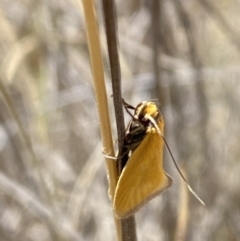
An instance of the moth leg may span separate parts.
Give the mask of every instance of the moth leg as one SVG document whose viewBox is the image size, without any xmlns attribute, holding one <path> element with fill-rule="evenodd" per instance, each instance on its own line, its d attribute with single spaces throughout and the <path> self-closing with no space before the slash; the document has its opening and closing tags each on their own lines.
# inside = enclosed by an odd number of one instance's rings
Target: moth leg
<svg viewBox="0 0 240 241">
<path fill-rule="evenodd" d="M 123 152 L 123 154 L 122 152 L 120 156 L 119 154 L 115 157 L 116 156 L 111 156 L 104 153 L 103 154 L 104 157 L 107 158 L 114 160 L 122 159 L 122 158 L 131 151 L 127 150 Z"/>
<path fill-rule="evenodd" d="M 112 156 L 105 154 L 103 151 L 103 156 L 106 158 L 114 160 L 117 160 L 119 158 L 117 157 Z"/>
<path fill-rule="evenodd" d="M 137 109 L 133 106 L 129 104 L 122 98 L 122 101 L 125 108 L 126 110 L 126 108 L 135 110 Z"/>
</svg>

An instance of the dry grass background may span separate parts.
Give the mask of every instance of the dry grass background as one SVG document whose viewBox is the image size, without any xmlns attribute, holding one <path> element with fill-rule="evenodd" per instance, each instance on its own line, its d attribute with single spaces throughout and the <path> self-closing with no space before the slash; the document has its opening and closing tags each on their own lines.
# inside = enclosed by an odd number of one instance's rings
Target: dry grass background
<svg viewBox="0 0 240 241">
<path fill-rule="evenodd" d="M 30 0 L 14 1 L 0 0 L 0 67 L 1 75 L 0 124 L 0 240 L 32 240 L 37 241 L 60 240 L 116 240 L 112 211 L 107 193 L 107 181 L 100 141 L 99 125 L 92 86 L 92 81 L 81 1 L 73 0 L 69 1 L 59 0 L 38 1 Z M 171 161 L 166 152 L 165 167 L 174 179 L 173 187 L 149 203 L 136 216 L 138 240 L 208 240 L 229 241 L 240 240 L 240 147 L 240 108 L 240 21 L 239 17 L 240 3 L 236 0 L 218 0 L 161 1 L 160 24 L 152 24 L 154 14 L 153 1 L 132 1 L 117 1 L 118 27 L 124 98 L 134 105 L 142 101 L 154 98 L 160 101 L 166 124 L 166 137 L 177 160 L 187 174 L 189 182 L 206 204 L 206 208 L 202 207 L 183 187 Z M 96 6 L 106 66 L 106 74 L 111 114 L 113 112 L 101 4 L 97 1 Z M 158 42 L 159 60 L 155 55 L 153 36 L 160 29 Z M 158 59 L 159 71 L 153 67 Z M 32 147 L 29 141 L 25 134 L 30 136 Z M 114 134 L 116 132 L 112 116 Z M 159 74 L 158 81 L 155 74 Z"/>
</svg>

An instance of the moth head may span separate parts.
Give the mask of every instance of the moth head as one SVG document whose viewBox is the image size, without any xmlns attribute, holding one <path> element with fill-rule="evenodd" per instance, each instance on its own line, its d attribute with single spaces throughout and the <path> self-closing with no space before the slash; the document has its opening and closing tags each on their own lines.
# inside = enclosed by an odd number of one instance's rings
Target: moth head
<svg viewBox="0 0 240 241">
<path fill-rule="evenodd" d="M 146 128 L 153 126 L 156 130 L 158 133 L 162 135 L 158 125 L 161 123 L 163 124 L 163 120 L 162 116 L 155 103 L 150 101 L 145 101 L 141 103 L 136 107 L 136 108 L 134 116 L 140 123 L 140 124 Z"/>
<path fill-rule="evenodd" d="M 144 123 L 145 122 L 149 122 L 149 116 L 153 118 L 156 121 L 158 121 L 161 116 L 161 114 L 156 105 L 154 102 L 146 101 L 145 101 L 141 103 L 136 107 L 135 114 L 134 116 L 139 120 Z"/>
</svg>

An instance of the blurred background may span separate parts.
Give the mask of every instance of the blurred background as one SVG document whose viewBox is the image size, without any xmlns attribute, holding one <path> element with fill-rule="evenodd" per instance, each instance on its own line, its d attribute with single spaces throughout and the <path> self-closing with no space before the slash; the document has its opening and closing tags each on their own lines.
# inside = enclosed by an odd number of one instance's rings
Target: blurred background
<svg viewBox="0 0 240 241">
<path fill-rule="evenodd" d="M 111 207 L 107 192 L 108 186 L 91 75 L 91 70 L 81 1 L 47 0 L 40 1 L 28 0 L 0 0 L 0 88 L 1 92 L 0 105 L 0 240 L 27 240 L 42 241 L 65 240 L 116 240 L 116 235 Z M 116 1 L 122 77 L 123 96 L 127 102 L 136 105 L 141 101 L 153 99 L 158 103 L 165 120 L 166 139 L 177 161 L 182 168 L 191 186 L 206 203 L 205 208 L 186 190 L 167 152 L 165 151 L 165 168 L 174 180 L 174 185 L 164 193 L 150 202 L 136 214 L 138 240 L 191 240 L 198 241 L 208 240 L 229 241 L 240 240 L 240 147 L 240 114 L 239 110 L 240 92 L 240 0 L 178 0 Z M 104 58 L 111 118 L 113 125 L 113 139 L 117 138 L 115 129 L 105 34 L 100 1 L 96 1 L 96 6 Z M 129 118 L 126 114 L 126 125 Z"/>
</svg>

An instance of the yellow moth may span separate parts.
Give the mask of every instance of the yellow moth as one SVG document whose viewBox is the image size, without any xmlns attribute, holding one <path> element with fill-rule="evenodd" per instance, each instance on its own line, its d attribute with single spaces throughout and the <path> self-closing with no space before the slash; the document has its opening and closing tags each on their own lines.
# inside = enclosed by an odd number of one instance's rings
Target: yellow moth
<svg viewBox="0 0 240 241">
<path fill-rule="evenodd" d="M 164 121 L 162 116 L 155 103 L 150 101 L 145 101 L 136 106 L 136 108 L 124 102 L 125 110 L 133 117 L 126 130 L 124 142 L 124 149 L 120 156 L 124 167 L 121 173 L 117 184 L 113 201 L 113 208 L 117 217 L 122 219 L 134 214 L 137 211 L 150 200 L 164 191 L 172 185 L 172 179 L 165 171 L 163 167 L 163 156 L 164 142 L 168 150 L 176 167 L 191 193 L 204 205 L 204 203 L 191 188 L 182 174 L 179 169 L 164 137 Z M 132 115 L 129 109 L 134 109 L 134 114 Z"/>
<path fill-rule="evenodd" d="M 147 202 L 171 186 L 172 180 L 170 176 L 165 171 L 163 167 L 163 154 L 164 142 L 161 135 L 163 135 L 164 129 L 164 121 L 162 116 L 155 103 L 153 102 L 142 102 L 135 108 L 128 105 L 127 108 L 134 108 L 135 112 L 133 117 L 127 129 L 125 139 L 125 146 L 127 150 L 126 154 L 131 155 L 126 164 L 119 178 L 115 192 L 113 203 L 113 206 L 116 216 L 120 218 L 125 218 L 133 214 L 143 206 Z"/>
</svg>

